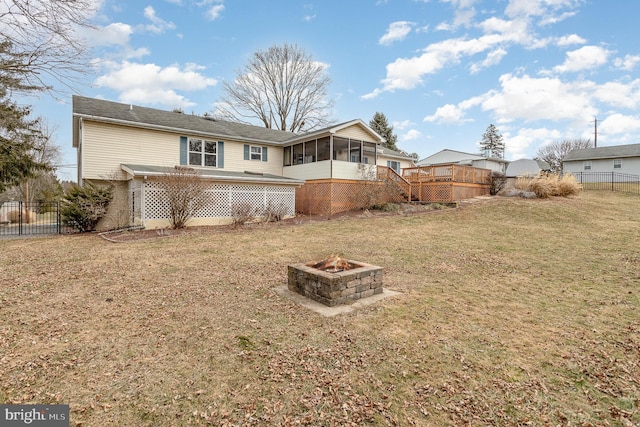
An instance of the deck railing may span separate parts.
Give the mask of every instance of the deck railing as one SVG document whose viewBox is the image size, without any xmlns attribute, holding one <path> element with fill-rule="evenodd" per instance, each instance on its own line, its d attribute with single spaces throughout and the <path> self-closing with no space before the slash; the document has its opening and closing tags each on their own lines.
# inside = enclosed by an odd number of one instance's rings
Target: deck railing
<svg viewBox="0 0 640 427">
<path fill-rule="evenodd" d="M 411 194 L 411 184 L 404 178 L 393 169 L 385 166 L 377 166 L 377 175 L 378 179 L 381 179 L 391 181 L 397 184 L 408 198 Z"/>
<path fill-rule="evenodd" d="M 470 183 L 485 184 L 489 183 L 491 170 L 452 164 L 447 165 L 427 166 L 422 166 L 402 169 L 402 177 L 412 184 L 416 183 L 437 182 L 444 182 L 448 181 Z"/>
</svg>

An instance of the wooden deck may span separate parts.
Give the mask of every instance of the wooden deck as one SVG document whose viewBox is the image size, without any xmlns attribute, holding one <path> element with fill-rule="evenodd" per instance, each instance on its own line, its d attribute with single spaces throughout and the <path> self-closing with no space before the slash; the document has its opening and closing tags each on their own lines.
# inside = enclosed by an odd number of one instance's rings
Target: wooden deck
<svg viewBox="0 0 640 427">
<path fill-rule="evenodd" d="M 327 179 L 309 180 L 300 188 L 296 190 L 296 212 L 315 215 L 330 215 L 351 210 L 364 209 L 376 204 L 392 202 L 447 203 L 489 194 L 489 186 L 490 170 L 457 165 L 418 167 L 403 169 L 401 174 L 390 168 L 383 166 L 377 166 L 377 181 L 336 179 Z"/>
<path fill-rule="evenodd" d="M 424 166 L 403 169 L 401 175 L 389 168 L 382 166 L 378 166 L 378 177 L 396 182 L 405 195 L 406 201 L 449 203 L 482 195 L 488 195 L 491 170 L 451 164 L 450 165 Z"/>
</svg>

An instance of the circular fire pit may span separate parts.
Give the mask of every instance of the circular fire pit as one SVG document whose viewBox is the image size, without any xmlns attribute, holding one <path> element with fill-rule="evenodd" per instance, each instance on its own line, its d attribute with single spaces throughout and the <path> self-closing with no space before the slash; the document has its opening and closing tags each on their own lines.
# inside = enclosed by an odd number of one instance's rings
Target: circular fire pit
<svg viewBox="0 0 640 427">
<path fill-rule="evenodd" d="M 383 268 L 363 262 L 333 256 L 321 261 L 290 265 L 288 267 L 288 289 L 298 293 L 330 307 L 349 303 L 359 299 L 383 293 Z"/>
</svg>

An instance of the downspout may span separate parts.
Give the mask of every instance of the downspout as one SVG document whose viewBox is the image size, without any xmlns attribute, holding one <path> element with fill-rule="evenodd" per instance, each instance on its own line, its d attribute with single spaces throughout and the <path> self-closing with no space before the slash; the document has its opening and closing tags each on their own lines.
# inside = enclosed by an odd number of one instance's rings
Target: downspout
<svg viewBox="0 0 640 427">
<path fill-rule="evenodd" d="M 333 164 L 334 158 L 333 160 L 334 146 L 334 142 L 333 140 L 334 136 L 332 133 L 330 136 L 330 178 L 333 179 Z"/>
<path fill-rule="evenodd" d="M 78 184 L 82 186 L 82 178 L 84 175 L 84 157 L 83 142 L 84 130 L 83 119 L 81 116 L 78 120 L 78 146 L 77 159 L 78 165 L 77 176 Z"/>
<path fill-rule="evenodd" d="M 334 158 L 333 160 L 334 154 L 334 137 L 333 132 L 330 136 L 330 181 L 329 186 L 330 190 L 329 205 L 329 215 L 332 215 L 333 211 L 333 166 Z"/>
</svg>

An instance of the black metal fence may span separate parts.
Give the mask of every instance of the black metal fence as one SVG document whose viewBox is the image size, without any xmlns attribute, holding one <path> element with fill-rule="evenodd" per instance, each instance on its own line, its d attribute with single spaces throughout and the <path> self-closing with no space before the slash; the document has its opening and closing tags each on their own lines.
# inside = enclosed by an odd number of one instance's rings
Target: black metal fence
<svg viewBox="0 0 640 427">
<path fill-rule="evenodd" d="M 52 234 L 60 234 L 73 232 L 72 228 L 64 225 L 61 219 L 59 203 L 36 203 L 14 202 L 5 202 L 0 205 L 0 236 L 22 236 Z"/>
<path fill-rule="evenodd" d="M 616 172 L 578 172 L 572 174 L 582 186 L 586 190 L 601 190 L 623 192 L 638 194 L 640 194 L 640 175 L 620 173 Z"/>
</svg>

